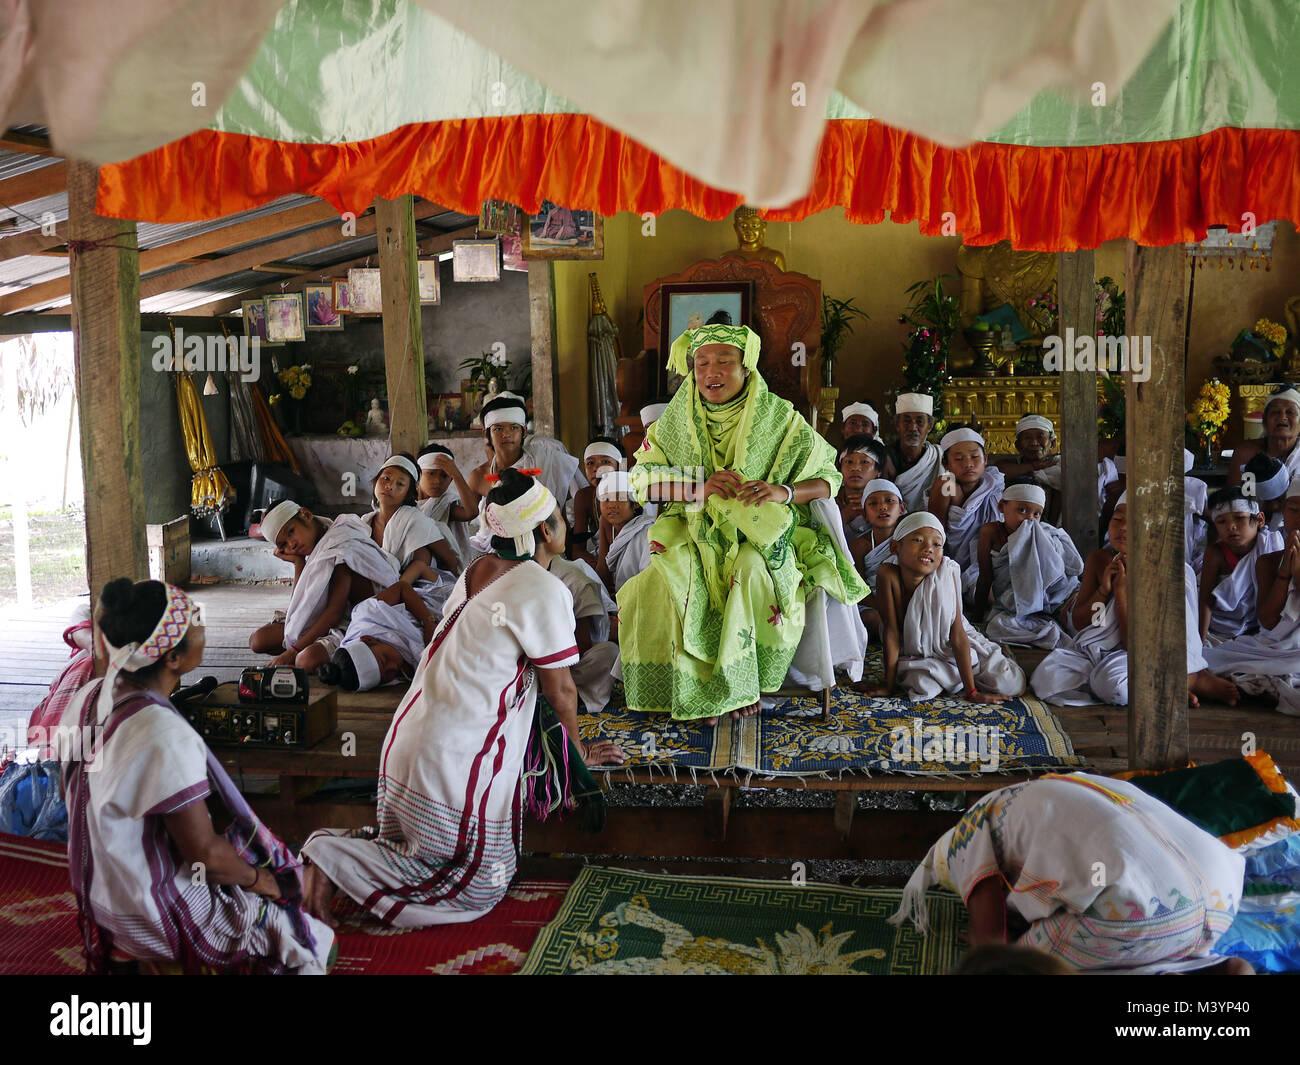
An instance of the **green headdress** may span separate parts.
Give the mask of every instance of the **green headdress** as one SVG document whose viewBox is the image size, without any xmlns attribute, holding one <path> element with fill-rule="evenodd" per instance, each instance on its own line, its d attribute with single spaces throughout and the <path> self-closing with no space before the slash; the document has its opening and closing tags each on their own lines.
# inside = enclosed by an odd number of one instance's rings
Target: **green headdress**
<svg viewBox="0 0 1300 1065">
<path fill-rule="evenodd" d="M 685 331 L 674 341 L 671 347 L 667 367 L 670 372 L 683 376 L 690 372 L 688 361 L 697 349 L 707 344 L 724 344 L 736 347 L 743 352 L 743 369 L 754 371 L 758 366 L 761 344 L 758 334 L 748 327 L 719 324 L 712 324 Z"/>
</svg>

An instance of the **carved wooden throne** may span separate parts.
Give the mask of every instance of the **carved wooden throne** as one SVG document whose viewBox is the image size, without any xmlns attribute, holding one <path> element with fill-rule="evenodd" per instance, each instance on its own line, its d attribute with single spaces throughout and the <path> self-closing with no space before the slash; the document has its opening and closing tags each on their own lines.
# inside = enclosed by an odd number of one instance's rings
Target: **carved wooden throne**
<svg viewBox="0 0 1300 1065">
<path fill-rule="evenodd" d="M 752 281 L 751 325 L 763 340 L 759 368 L 769 389 L 790 401 L 807 417 L 820 395 L 821 282 L 804 274 L 782 270 L 766 261 L 726 257 L 695 263 L 682 272 L 657 279 L 643 288 L 645 350 L 637 358 L 620 360 L 618 386 L 621 407 L 619 423 L 630 428 L 623 442 L 631 454 L 644 437 L 638 410 L 655 398 L 668 356 L 667 343 L 661 343 L 661 312 L 660 287 L 667 283 L 727 281 Z"/>
</svg>

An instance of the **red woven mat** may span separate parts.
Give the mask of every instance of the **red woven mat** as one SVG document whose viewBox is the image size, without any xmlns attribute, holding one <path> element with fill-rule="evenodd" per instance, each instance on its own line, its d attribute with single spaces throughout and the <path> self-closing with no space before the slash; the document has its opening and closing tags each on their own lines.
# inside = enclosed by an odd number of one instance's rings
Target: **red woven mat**
<svg viewBox="0 0 1300 1065">
<path fill-rule="evenodd" d="M 570 885 L 564 881 L 520 880 L 513 883 L 505 899 L 489 915 L 469 923 L 414 930 L 388 930 L 364 916 L 350 900 L 336 902 L 339 941 L 335 974 L 418 974 L 439 973 L 506 974 L 517 972 L 537 935 L 556 914 Z M 65 846 L 0 834 L 0 974 L 69 974 L 85 970 L 77 929 L 75 905 L 69 886 Z"/>
</svg>

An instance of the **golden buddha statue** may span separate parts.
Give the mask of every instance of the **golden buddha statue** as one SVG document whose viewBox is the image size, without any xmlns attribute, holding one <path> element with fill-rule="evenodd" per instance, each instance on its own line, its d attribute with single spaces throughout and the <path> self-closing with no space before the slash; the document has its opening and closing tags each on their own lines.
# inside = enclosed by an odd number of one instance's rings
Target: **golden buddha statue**
<svg viewBox="0 0 1300 1065">
<path fill-rule="evenodd" d="M 738 240 L 738 248 L 727 253 L 723 257 L 735 257 L 751 260 L 761 260 L 771 262 L 780 270 L 786 270 L 784 255 L 778 250 L 764 246 L 766 223 L 754 208 L 742 205 L 736 210 L 733 222 L 734 229 Z"/>
<path fill-rule="evenodd" d="M 956 263 L 961 279 L 961 315 L 964 322 L 1007 303 L 1011 304 L 1021 321 L 1031 334 L 1040 335 L 1045 331 L 1041 316 L 1028 306 L 1029 299 L 1054 291 L 1057 271 L 1057 256 L 1051 252 L 1013 251 L 1009 241 L 986 247 L 962 246 L 958 249 Z"/>
</svg>

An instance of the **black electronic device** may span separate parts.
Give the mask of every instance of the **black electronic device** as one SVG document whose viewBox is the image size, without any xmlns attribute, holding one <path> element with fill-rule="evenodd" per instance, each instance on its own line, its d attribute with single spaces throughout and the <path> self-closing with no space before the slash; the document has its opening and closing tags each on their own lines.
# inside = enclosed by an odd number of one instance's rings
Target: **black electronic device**
<svg viewBox="0 0 1300 1065">
<path fill-rule="evenodd" d="M 337 724 L 337 693 L 330 691 L 299 704 L 279 702 L 248 702 L 236 686 L 228 682 L 204 696 L 186 701 L 177 708 L 210 747 L 309 748 L 335 731 Z"/>
<path fill-rule="evenodd" d="M 307 704 L 309 700 L 309 681 L 307 671 L 300 668 L 285 666 L 248 667 L 242 671 L 238 685 L 239 701 L 261 703 L 288 703 Z"/>
</svg>

